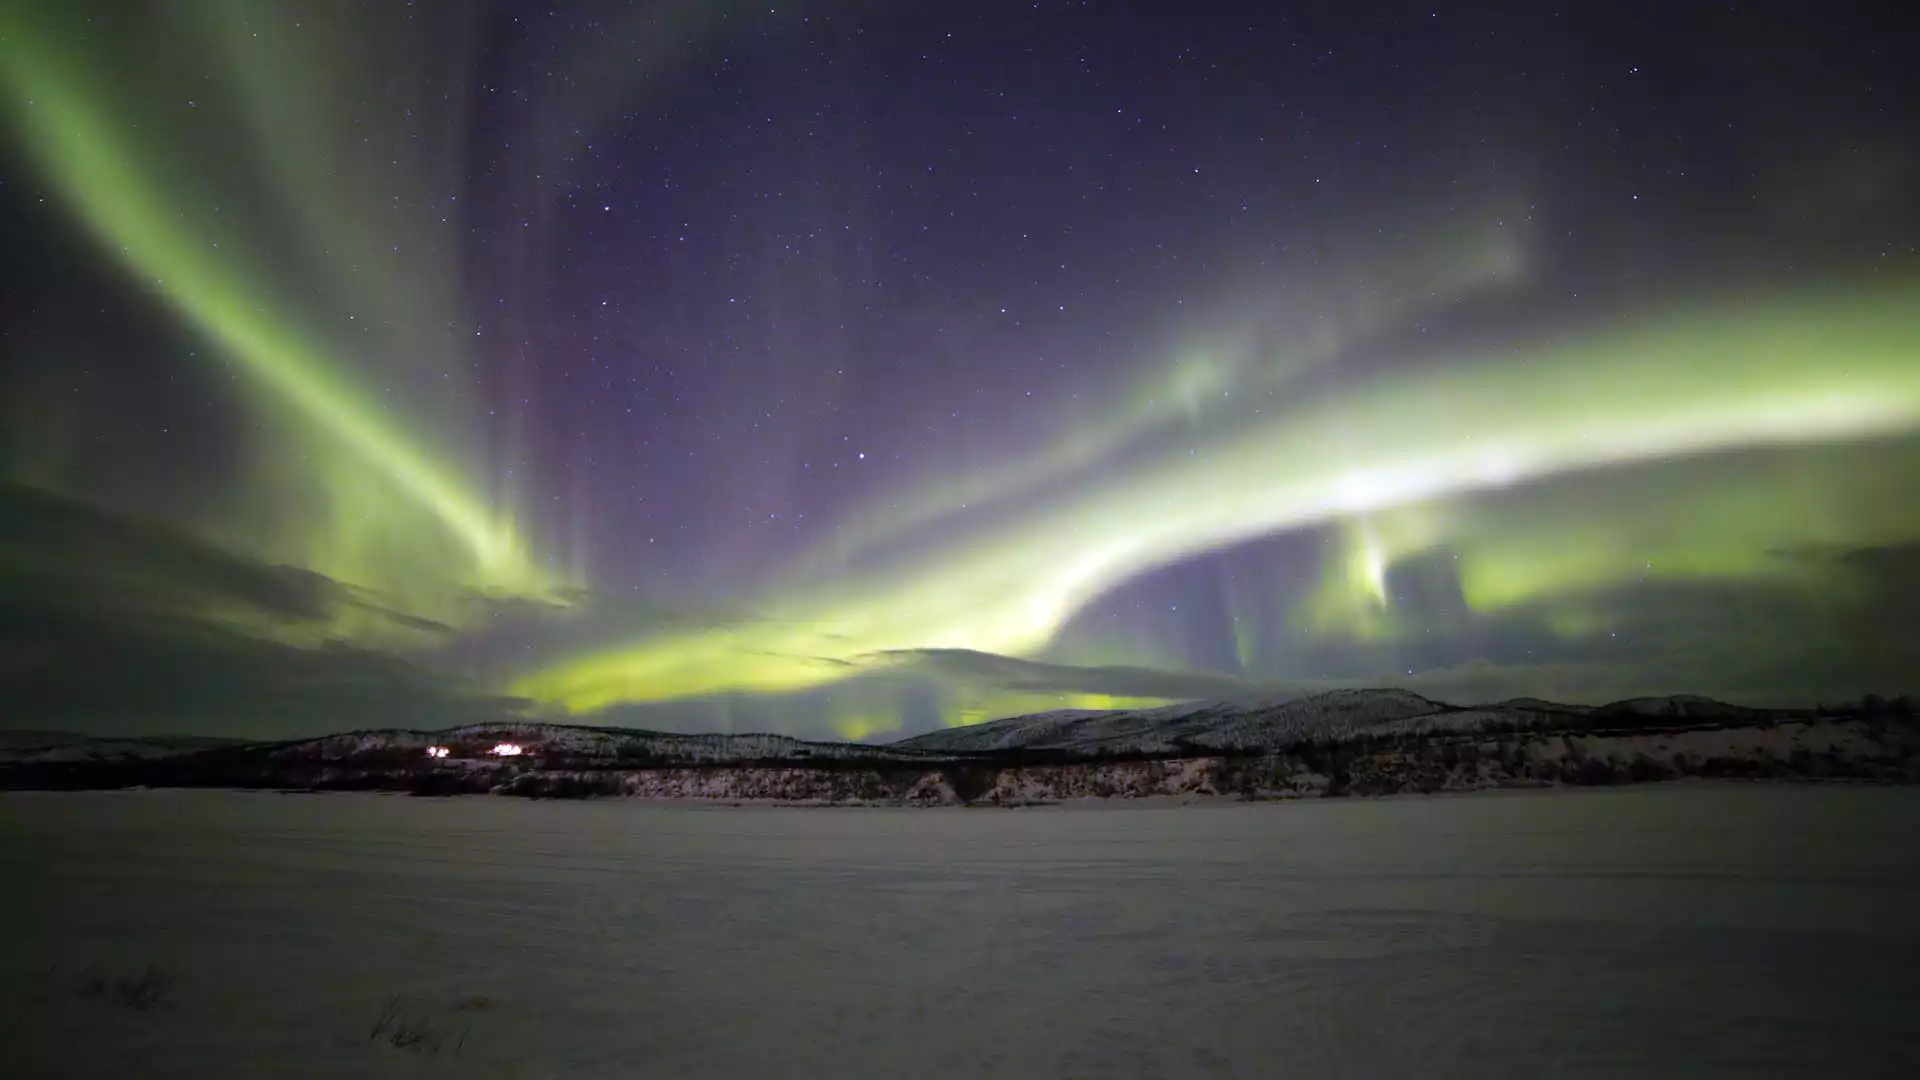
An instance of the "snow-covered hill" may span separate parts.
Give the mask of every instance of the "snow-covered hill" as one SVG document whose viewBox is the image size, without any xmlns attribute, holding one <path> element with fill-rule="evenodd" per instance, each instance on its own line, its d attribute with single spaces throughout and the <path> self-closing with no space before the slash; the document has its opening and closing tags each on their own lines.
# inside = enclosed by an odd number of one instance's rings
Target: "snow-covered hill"
<svg viewBox="0 0 1920 1080">
<path fill-rule="evenodd" d="M 1619 718 L 1639 717 L 1750 722 L 1770 715 L 1771 711 L 1735 705 L 1698 695 L 1678 694 L 1662 697 L 1641 697 L 1615 702 L 1591 711 L 1603 716 Z"/>
<path fill-rule="evenodd" d="M 1052 712 L 1010 718 L 969 727 L 947 729 L 908 739 L 894 745 L 918 750 L 969 753 L 1015 750 L 1044 750 L 1086 754 L 1175 754 L 1183 751 L 1275 748 L 1303 740 L 1341 739 L 1368 732 L 1440 730 L 1474 727 L 1496 716 L 1483 709 L 1463 710 L 1402 690 L 1340 690 L 1298 699 L 1232 699 L 1187 703 L 1142 710 Z"/>
<path fill-rule="evenodd" d="M 0 786 L 257 786 L 402 782 L 422 768 L 469 787 L 496 773 L 592 770 L 936 766 L 947 762 L 1017 758 L 1022 761 L 1240 756 L 1294 751 L 1305 743 L 1344 743 L 1359 739 L 1471 732 L 1648 730 L 1668 727 L 1750 725 L 1793 718 L 1792 711 L 1747 709 L 1699 697 L 1638 698 L 1598 707 L 1567 706 L 1529 698 L 1461 708 L 1403 690 L 1340 690 L 1297 699 L 1251 698 L 1191 702 L 1138 710 L 1059 710 L 946 729 L 887 744 L 819 742 L 772 734 L 688 734 L 552 723 L 493 723 L 433 731 L 393 729 L 350 732 L 291 742 L 259 743 L 187 738 L 109 739 L 50 732 L 0 732 Z"/>
<path fill-rule="evenodd" d="M 1747 722 L 1788 712 L 1750 709 L 1694 696 L 1634 699 L 1604 706 L 1565 705 L 1532 698 L 1465 707 L 1438 702 L 1403 689 L 1338 690 L 1294 699 L 1226 699 L 1139 710 L 1046 712 L 928 733 L 893 744 L 900 748 L 963 754 L 1027 750 L 1082 754 L 1174 754 L 1210 751 L 1278 750 L 1302 741 L 1346 740 L 1360 736 L 1505 729 L 1603 726 L 1611 722 L 1633 724 L 1662 719 Z"/>
<path fill-rule="evenodd" d="M 897 759 L 919 755 L 880 745 L 807 741 L 774 734 L 686 734 L 591 726 L 538 723 L 501 724 L 495 723 L 432 731 L 390 729 L 345 733 L 281 745 L 270 751 L 275 761 L 346 760 L 393 751 L 423 751 L 430 746 L 446 747 L 454 759 L 488 757 L 496 746 L 506 743 L 520 747 L 527 756 L 543 759 L 581 758 L 601 761 L 687 765 L 719 765 L 766 761 Z"/>
</svg>

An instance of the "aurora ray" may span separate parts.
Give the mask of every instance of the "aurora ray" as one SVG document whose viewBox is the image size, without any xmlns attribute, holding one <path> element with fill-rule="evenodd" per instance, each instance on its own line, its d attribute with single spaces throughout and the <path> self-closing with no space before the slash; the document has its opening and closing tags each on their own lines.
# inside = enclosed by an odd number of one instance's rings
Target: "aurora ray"
<svg viewBox="0 0 1920 1080">
<path fill-rule="evenodd" d="M 471 570 L 464 583 L 491 590 L 536 592 L 549 586 L 549 576 L 533 565 L 510 519 L 492 509 L 457 472 L 395 428 L 368 397 L 351 384 L 299 324 L 291 302 L 243 276 L 250 262 L 235 250 L 222 251 L 188 234 L 189 215 L 170 203 L 181 194 L 160 189 L 92 81 L 69 41 L 31 25 L 19 8 L 0 30 L 7 42 L 2 62 L 19 126 L 42 167 L 66 195 L 99 244 L 230 357 L 241 362 L 267 394 L 320 431 L 352 460 L 349 467 L 389 479 L 410 503 L 426 510 L 463 548 Z"/>
<path fill-rule="evenodd" d="M 1920 292 L 1892 289 L 1672 317 L 1653 329 L 1523 355 L 1519 364 L 1444 365 L 1444 374 L 1310 403 L 1098 485 L 1013 523 L 996 522 L 991 541 L 967 537 L 886 577 L 800 593 L 756 626 L 652 642 L 593 656 L 520 681 L 515 691 L 587 711 L 624 701 L 736 690 L 790 690 L 819 683 L 895 650 L 932 647 L 1023 655 L 1039 649 L 1086 601 L 1148 568 L 1266 533 L 1579 470 L 1750 446 L 1867 437 L 1920 426 Z M 1485 422 L 1493 414 L 1511 417 L 1496 428 Z"/>
<path fill-rule="evenodd" d="M 0 10 L 0 275 L 0 497 L 25 524 L 0 543 L 0 677 L 45 724 L 304 729 L 374 709 L 873 738 L 1018 711 L 1363 685 L 1591 698 L 1689 690 L 1760 703 L 1911 690 L 1920 521 L 1904 494 L 1920 474 L 1920 154 L 1905 118 L 1920 94 L 1878 27 L 1806 12 L 1730 37 L 1718 13 L 1673 12 L 1671 34 L 1622 34 L 1604 13 L 1380 12 L 1378 25 L 1304 12 L 1230 19 L 1008 5 L 521 4 L 381 5 L 213 0 L 177 8 L 16 3 Z M 99 670 L 149 673 L 122 716 L 74 715 Z"/>
</svg>

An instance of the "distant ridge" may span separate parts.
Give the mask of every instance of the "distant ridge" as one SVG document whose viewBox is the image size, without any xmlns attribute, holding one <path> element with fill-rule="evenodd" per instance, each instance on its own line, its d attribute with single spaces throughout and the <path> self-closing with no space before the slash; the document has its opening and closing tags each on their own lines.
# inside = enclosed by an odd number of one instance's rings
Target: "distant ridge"
<svg viewBox="0 0 1920 1080">
<path fill-rule="evenodd" d="M 1594 710 L 1593 706 L 1558 703 L 1535 697 L 1517 697 L 1496 703 L 1492 708 L 1520 711 L 1558 712 L 1580 714 L 1590 713 Z"/>
<path fill-rule="evenodd" d="M 106 737 L 54 730 L 17 730 L 0 730 L 0 760 L 68 760 L 153 759 L 223 747 L 249 745 L 253 740 L 200 736 L 165 735 Z"/>
<path fill-rule="evenodd" d="M 1635 698 L 1599 706 L 1568 705 L 1527 697 L 1474 706 L 1454 706 L 1402 689 L 1337 690 L 1291 699 L 1226 699 L 1133 710 L 1043 712 L 928 733 L 891 744 L 897 748 L 954 753 L 983 753 L 1025 750 L 1082 754 L 1175 754 L 1209 751 L 1238 752 L 1285 747 L 1302 741 L 1343 740 L 1363 736 L 1528 728 L 1585 727 L 1604 722 L 1661 719 L 1749 721 L 1807 715 L 1804 710 L 1746 708 L 1695 695 Z"/>
<path fill-rule="evenodd" d="M 1527 698 L 1467 707 L 1451 705 L 1403 689 L 1335 691 L 1293 699 L 1251 697 L 1130 710 L 1055 710 L 921 735 L 889 744 L 813 742 L 771 734 L 687 734 L 537 722 L 475 724 L 435 731 L 369 730 L 281 742 L 227 742 L 187 738 L 99 739 L 54 732 L 0 733 L 0 790 L 78 790 L 146 787 L 399 792 L 428 796 L 491 794 L 545 798 L 609 796 L 903 805 L 1023 805 L 1080 797 L 1228 795 L 1255 799 L 1644 782 L 1678 777 L 1835 779 L 1920 783 L 1920 734 L 1907 699 L 1871 698 L 1834 712 L 1754 709 L 1687 695 L 1630 699 L 1586 708 Z"/>
<path fill-rule="evenodd" d="M 1569 705 L 1527 697 L 1468 707 L 1439 702 L 1406 689 L 1340 689 L 1305 697 L 1248 697 L 1186 702 L 1146 709 L 1046 711 L 931 732 L 889 743 L 813 741 L 775 734 L 690 734 L 601 726 L 527 721 L 484 723 L 437 730 L 392 728 L 345 732 L 306 739 L 259 741 L 182 736 L 96 737 L 56 731 L 0 731 L 0 764 L 73 763 L 199 758 L 214 761 L 254 760 L 269 763 L 408 760 L 424 755 L 428 746 L 449 746 L 455 757 L 482 758 L 498 742 L 523 743 L 542 760 L 594 761 L 639 767 L 670 765 L 715 766 L 780 762 L 905 762 L 1014 755 L 1084 758 L 1242 754 L 1278 751 L 1303 742 L 1338 742 L 1364 738 L 1489 731 L 1589 730 L 1683 724 L 1745 724 L 1812 716 L 1809 710 L 1747 708 L 1695 695 L 1632 698 L 1600 706 Z"/>
</svg>

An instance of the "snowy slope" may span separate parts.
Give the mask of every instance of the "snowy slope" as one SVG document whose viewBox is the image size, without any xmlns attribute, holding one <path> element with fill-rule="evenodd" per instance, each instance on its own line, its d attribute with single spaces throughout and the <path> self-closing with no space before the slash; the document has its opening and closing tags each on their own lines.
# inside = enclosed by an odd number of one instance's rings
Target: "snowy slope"
<svg viewBox="0 0 1920 1080">
<path fill-rule="evenodd" d="M 1136 710 L 1043 713 L 930 733 L 894 744 L 902 748 L 963 753 L 1023 749 L 1094 753 L 1173 753 L 1185 749 L 1239 749 L 1280 747 L 1303 739 L 1339 739 L 1367 732 L 1445 730 L 1477 726 L 1486 720 L 1506 718 L 1508 712 L 1495 705 L 1466 711 L 1403 690 L 1339 690 L 1297 699 L 1227 699 Z"/>
<path fill-rule="evenodd" d="M 863 744 L 812 742 L 774 734 L 686 734 L 560 724 L 524 723 L 474 725 L 438 731 L 382 730 L 347 733 L 282 745 L 271 752 L 276 760 L 344 760 L 385 751 L 423 750 L 430 745 L 448 746 L 455 757 L 483 757 L 497 743 L 508 742 L 523 746 L 527 755 L 545 759 L 575 757 L 602 760 L 648 761 L 678 764 L 729 764 L 755 761 L 825 759 L 845 760 L 894 759 L 910 756 L 894 748 Z"/>
<path fill-rule="evenodd" d="M 97 770 L 120 770 L 122 783 L 213 783 L 236 777 L 260 779 L 343 769 L 374 773 L 414 768 L 430 746 L 447 747 L 447 768 L 491 767 L 505 763 L 491 752 L 501 742 L 522 748 L 521 764 L 552 769 L 698 767 L 807 762 L 918 763 L 1023 751 L 1086 756 L 1187 755 L 1280 750 L 1301 742 L 1455 731 L 1636 729 L 1674 724 L 1746 724 L 1789 717 L 1790 710 L 1754 710 L 1694 696 L 1637 698 L 1597 707 L 1569 706 L 1529 698 L 1461 708 L 1400 689 L 1336 690 L 1305 698 L 1247 698 L 1189 702 L 1138 710 L 1055 710 L 933 732 L 890 744 L 812 742 L 775 734 L 691 734 L 534 722 L 473 725 L 437 731 L 394 729 L 350 732 L 278 744 L 185 738 L 108 739 L 53 732 L 0 732 L 0 765 L 21 785 L 36 786 L 29 773 L 51 770 L 64 778 L 57 785 L 94 786 L 112 778 Z"/>
<path fill-rule="evenodd" d="M 1699 695 L 1677 694 L 1663 697 L 1641 697 L 1611 703 L 1592 710 L 1593 714 L 1608 717 L 1684 718 L 1690 720 L 1719 720 L 1748 722 L 1778 711 L 1757 709 L 1730 704 Z"/>
<path fill-rule="evenodd" d="M 1566 705 L 1529 697 L 1467 707 L 1444 704 L 1403 689 L 1338 690 L 1294 699 L 1224 699 L 1139 710 L 1046 712 L 929 733 L 893 744 L 898 748 L 955 753 L 1031 750 L 1084 754 L 1178 753 L 1183 751 L 1278 749 L 1303 740 L 1339 740 L 1357 736 L 1479 730 L 1487 727 L 1586 728 L 1618 723 L 1630 726 L 1661 720 L 1749 723 L 1764 717 L 1786 718 L 1793 710 L 1756 710 L 1690 695 L 1632 699 L 1602 706 Z"/>
</svg>

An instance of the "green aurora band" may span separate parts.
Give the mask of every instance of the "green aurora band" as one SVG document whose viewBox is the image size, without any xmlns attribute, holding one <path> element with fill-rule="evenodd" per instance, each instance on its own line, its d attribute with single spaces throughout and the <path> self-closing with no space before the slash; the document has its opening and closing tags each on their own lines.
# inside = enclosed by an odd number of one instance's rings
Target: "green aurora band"
<svg viewBox="0 0 1920 1080">
<path fill-rule="evenodd" d="M 510 515 L 496 510 L 459 469 L 405 433 L 337 358 L 342 346 L 302 327 L 287 291 L 271 289 L 261 252 L 247 250 L 246 228 L 218 227 L 184 179 L 168 185 L 163 177 L 200 175 L 182 162 L 157 167 L 162 152 L 140 142 L 137 127 L 118 116 L 107 79 L 75 54 L 75 37 L 32 26 L 17 6 L 0 25 L 10 105 L 39 163 L 101 245 L 252 378 L 267 426 L 278 430 L 285 415 L 305 439 L 277 430 L 262 456 L 281 450 L 304 483 L 297 512 L 286 506 L 278 516 L 298 521 L 297 535 L 265 546 L 275 556 L 396 599 L 417 613 L 438 619 L 455 618 L 459 590 L 542 594 L 560 583 L 531 560 Z M 283 133 L 266 141 L 279 153 L 272 174 L 289 182 L 282 206 L 296 209 L 311 238 L 327 237 L 351 258 L 389 247 L 359 224 L 370 216 L 318 178 L 327 172 L 324 152 L 296 160 L 289 135 L 342 130 L 313 113 L 324 93 L 292 94 L 287 79 L 315 63 L 295 54 L 319 46 L 311 40 L 283 43 L 281 56 L 242 66 L 240 100 L 259 109 L 256 131 Z M 426 321 L 397 310 L 399 303 L 418 305 L 452 275 L 443 265 L 351 287 L 369 326 L 406 328 Z M 399 363 L 425 363 L 423 336 L 399 334 L 396 343 L 358 343 Z M 345 633 L 391 633 L 397 624 L 348 612 Z M 260 492 L 273 491 L 290 479 L 285 468 L 261 477 Z M 316 528 L 310 507 L 316 502 L 331 509 L 331 525 Z M 239 34 L 238 7 L 212 22 Z"/>
<path fill-rule="evenodd" d="M 763 617 L 739 627 L 652 639 L 606 651 L 521 679 L 514 691 L 586 712 L 618 703 L 739 690 L 784 691 L 813 686 L 880 663 L 898 651 L 947 647 L 1018 656 L 1039 652 L 1085 603 L 1146 570 L 1267 534 L 1575 472 L 1741 448 L 1895 435 L 1920 424 L 1920 290 L 1884 287 L 1783 302 L 1754 301 L 1663 318 L 1649 327 L 1487 360 L 1433 365 L 1434 375 L 1408 376 L 1285 409 L 1252 426 L 1085 486 L 1016 522 L 996 521 L 988 536 L 963 536 L 892 571 L 804 589 L 762 602 Z M 1357 585 L 1374 590 L 1389 553 L 1378 550 Z"/>
<path fill-rule="evenodd" d="M 1631 325 L 1427 362 L 1372 382 L 1313 393 L 1288 381 L 1344 345 L 1307 334 L 1287 357 L 1252 355 L 1245 345 L 1191 351 L 1103 421 L 1069 426 L 1025 467 L 928 476 L 850 520 L 752 603 L 753 616 L 688 632 L 656 634 L 535 662 L 499 688 L 575 715 L 636 702 L 810 690 L 892 670 L 917 651 L 943 649 L 1114 665 L 1152 658 L 1059 642 L 1060 630 L 1093 601 L 1145 572 L 1286 530 L 1343 525 L 1346 553 L 1298 617 L 1317 632 L 1366 640 L 1402 634 L 1385 582 L 1391 567 L 1430 551 L 1458 550 L 1462 593 L 1478 613 L 1562 599 L 1551 620 L 1567 636 L 1600 633 L 1607 620 L 1580 600 L 1596 588 L 1653 575 L 1751 578 L 1788 573 L 1772 552 L 1804 545 L 1907 541 L 1920 535 L 1920 519 L 1893 487 L 1868 499 L 1830 496 L 1850 466 L 1844 447 L 1920 430 L 1920 288 L 1887 282 L 1669 307 Z M 189 192 L 205 168 L 172 157 L 121 119 L 113 81 L 83 62 L 70 37 L 34 25 L 16 8 L 0 18 L 0 61 L 13 118 L 45 174 L 100 245 L 249 377 L 273 462 L 256 485 L 324 492 L 325 521 L 298 516 L 291 536 L 256 521 L 229 529 L 250 549 L 367 589 L 407 611 L 458 625 L 471 592 L 551 597 L 581 583 L 529 548 L 502 492 L 488 491 L 458 453 L 407 433 L 431 426 L 396 415 L 369 386 L 360 347 L 418 374 L 453 364 L 457 274 L 433 256 L 327 281 L 340 306 L 368 314 L 354 336 L 315 329 L 305 292 L 258 270 L 268 262 L 238 228 L 215 229 Z M 346 130 L 327 110 L 320 64 L 286 41 L 267 54 L 240 48 L 246 10 L 226 4 L 211 49 L 228 59 L 236 99 L 280 184 L 276 211 L 298 228 L 302 249 L 338 248 L 350 262 L 385 250 L 371 179 L 333 176 L 289 132 Z M 1410 276 L 1405 296 L 1512 281 L 1524 261 L 1511 243 L 1488 243 Z M 1844 449 L 1790 473 L 1739 476 L 1726 451 L 1820 444 Z M 949 722 L 1061 700 L 1020 694 L 955 692 Z M 847 736 L 888 729 L 888 701 L 854 688 L 837 724 Z M 332 634 L 406 646 L 392 621 L 347 613 Z M 1271 405 L 1251 413 L 1216 399 L 1257 387 Z M 1637 481 L 1596 500 L 1594 488 L 1627 467 Z M 1181 446 L 1127 453 L 1185 424 Z M 408 165 L 417 198 L 446 188 Z M 1914 476 L 1912 442 L 1901 442 L 1894 474 Z M 1148 700 L 1083 694 L 1068 703 L 1098 706 Z M 1373 322 L 1392 324 L 1411 299 L 1377 308 Z M 472 430 L 472 403 L 454 403 L 450 422 Z"/>
</svg>

